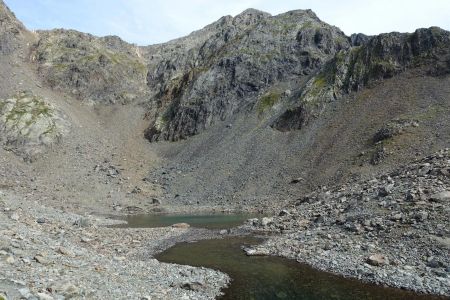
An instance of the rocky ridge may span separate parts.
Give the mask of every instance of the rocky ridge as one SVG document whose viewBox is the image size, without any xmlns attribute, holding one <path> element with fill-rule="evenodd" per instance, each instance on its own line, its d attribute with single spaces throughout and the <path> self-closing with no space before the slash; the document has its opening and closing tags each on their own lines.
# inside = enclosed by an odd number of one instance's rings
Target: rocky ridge
<svg viewBox="0 0 450 300">
<path fill-rule="evenodd" d="M 71 94 L 88 103 L 119 103 L 123 104 L 142 101 L 147 98 L 146 80 L 147 70 L 145 63 L 141 57 L 139 48 L 123 41 L 117 37 L 111 36 L 99 38 L 72 30 L 59 29 L 50 31 L 38 31 L 38 40 L 32 47 L 30 60 L 37 64 L 39 74 L 48 86 Z"/>
<path fill-rule="evenodd" d="M 217 34 L 211 34 L 206 42 L 188 50 L 189 61 L 183 55 L 162 59 L 162 65 L 156 66 L 156 74 L 152 74 L 150 83 L 160 87 L 159 92 L 156 96 L 160 110 L 156 114 L 154 123 L 147 131 L 146 136 L 150 141 L 165 140 L 177 141 L 199 133 L 217 122 L 225 120 L 237 113 L 252 110 L 257 104 L 262 94 L 268 91 L 272 94 L 278 92 L 277 84 L 283 82 L 288 89 L 291 81 L 295 84 L 316 71 L 339 50 L 348 48 L 350 44 L 346 36 L 338 29 L 323 22 L 310 10 L 300 10 L 274 16 L 255 10 L 248 10 L 233 18 L 226 16 L 213 25 Z M 268 105 L 263 101 L 260 106 Z"/>
<path fill-rule="evenodd" d="M 256 230 L 280 233 L 274 236 L 260 246 L 246 250 L 249 255 L 275 255 L 291 258 L 311 265 L 317 268 L 372 282 L 429 293 L 450 296 L 450 232 L 448 226 L 450 191 L 450 151 L 446 149 L 435 154 L 378 177 L 365 181 L 352 181 L 340 186 L 332 187 L 324 187 L 301 198 L 291 205 L 280 211 L 279 216 L 248 220 L 246 227 Z"/>
<path fill-rule="evenodd" d="M 284 112 L 272 125 L 276 129 L 284 131 L 300 129 L 313 119 L 318 117 L 327 103 L 341 99 L 344 94 L 360 90 L 369 85 L 373 85 L 384 79 L 390 78 L 410 68 L 425 67 L 424 73 L 434 76 L 442 76 L 450 72 L 450 33 L 437 27 L 426 29 L 418 29 L 413 34 L 401 33 L 390 33 L 372 37 L 348 49 L 338 52 L 332 60 L 315 76 L 307 83 L 305 89 L 301 92 L 300 99 Z"/>
</svg>

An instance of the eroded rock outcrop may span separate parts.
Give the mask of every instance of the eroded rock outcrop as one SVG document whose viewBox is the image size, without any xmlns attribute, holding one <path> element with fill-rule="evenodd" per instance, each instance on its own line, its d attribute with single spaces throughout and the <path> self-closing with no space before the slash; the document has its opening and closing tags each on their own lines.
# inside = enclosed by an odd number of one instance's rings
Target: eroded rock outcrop
<svg viewBox="0 0 450 300">
<path fill-rule="evenodd" d="M 175 141 L 198 133 L 220 120 L 224 120 L 238 112 L 253 110 L 262 93 L 275 84 L 281 81 L 297 80 L 314 73 L 339 51 L 350 47 L 349 39 L 338 29 L 323 22 L 310 10 L 299 10 L 272 17 L 266 13 L 254 10 L 247 10 L 234 18 L 226 16 L 214 24 L 204 29 L 209 39 L 205 40 L 196 38 L 203 32 L 194 33 L 190 39 L 196 41 L 195 45 L 188 50 L 187 54 L 170 56 L 165 60 L 164 53 L 149 81 L 158 86 L 157 103 L 160 109 L 155 113 L 153 123 L 147 131 L 147 138 L 152 141 L 163 140 Z M 185 42 L 181 40 L 173 42 L 176 44 Z"/>
<path fill-rule="evenodd" d="M 20 92 L 15 95 L 5 100 L 0 100 L 0 143 L 7 149 L 12 151 L 27 160 L 31 160 L 51 146 L 59 142 L 62 138 L 69 128 L 69 124 L 64 115 L 41 97 L 35 95 L 30 92 Z"/>
<path fill-rule="evenodd" d="M 82 100 L 94 103 L 127 103 L 144 99 L 149 91 L 146 84 L 147 68 L 140 56 L 139 47 L 126 43 L 117 37 L 111 36 L 101 38 L 71 30 L 58 29 L 50 31 L 38 31 L 39 39 L 32 48 L 31 60 L 38 64 L 38 71 L 46 84 L 55 89 L 70 93 Z"/>
<path fill-rule="evenodd" d="M 0 54 L 9 54 L 18 48 L 21 42 L 21 38 L 26 30 L 22 23 L 16 19 L 14 15 L 2 0 L 0 0 Z"/>
<path fill-rule="evenodd" d="M 365 87 L 378 81 L 392 77 L 410 68 L 417 68 L 422 67 L 425 74 L 433 76 L 441 76 L 450 73 L 450 33 L 437 27 L 432 27 L 428 29 L 418 29 L 413 34 L 403 33 L 393 33 L 383 34 L 369 38 L 362 35 L 351 37 L 355 46 L 346 50 L 339 51 L 331 61 L 315 76 L 308 82 L 300 97 L 300 101 L 292 104 L 271 126 L 282 131 L 300 129 L 311 120 L 317 117 L 327 103 L 334 101 L 351 92 L 360 90 Z"/>
</svg>

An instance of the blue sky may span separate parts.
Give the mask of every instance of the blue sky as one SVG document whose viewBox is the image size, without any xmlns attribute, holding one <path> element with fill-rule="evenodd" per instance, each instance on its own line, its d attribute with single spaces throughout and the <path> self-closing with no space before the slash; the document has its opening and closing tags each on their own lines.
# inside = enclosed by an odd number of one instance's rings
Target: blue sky
<svg viewBox="0 0 450 300">
<path fill-rule="evenodd" d="M 30 29 L 69 28 L 101 36 L 106 35 L 117 35 L 129 42 L 145 45 L 163 42 L 186 35 L 194 30 L 199 29 L 225 15 L 235 15 L 250 7 L 266 11 L 272 14 L 277 14 L 290 10 L 311 8 L 323 20 L 342 29 L 347 34 L 362 32 L 368 34 L 374 34 L 393 31 L 410 32 L 419 27 L 439 26 L 450 31 L 450 0 L 431 0 L 425 1 L 411 0 L 260 0 L 4 0 L 17 16 Z"/>
</svg>

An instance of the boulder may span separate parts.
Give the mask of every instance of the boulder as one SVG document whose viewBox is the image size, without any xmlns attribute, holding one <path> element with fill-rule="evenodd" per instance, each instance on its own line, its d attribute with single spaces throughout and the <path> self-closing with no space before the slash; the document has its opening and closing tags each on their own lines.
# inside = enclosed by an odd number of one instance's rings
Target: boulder
<svg viewBox="0 0 450 300">
<path fill-rule="evenodd" d="M 175 223 L 177 224 L 173 224 L 172 227 L 173 228 L 185 229 L 190 227 L 190 225 L 186 223 Z"/>
<path fill-rule="evenodd" d="M 366 261 L 369 264 L 375 266 L 380 266 L 385 265 L 389 263 L 388 259 L 384 255 L 378 254 L 374 254 L 370 256 L 369 256 Z"/>
<path fill-rule="evenodd" d="M 450 191 L 444 191 L 434 194 L 430 197 L 430 201 L 442 203 L 445 202 L 449 202 L 450 200 Z"/>
<path fill-rule="evenodd" d="M 261 225 L 264 227 L 265 227 L 273 223 L 273 218 L 271 217 L 263 217 L 261 221 Z"/>
<path fill-rule="evenodd" d="M 27 160 L 31 161 L 48 148 L 60 142 L 62 138 L 68 131 L 70 125 L 63 113 L 61 112 L 43 98 L 28 91 L 23 91 L 4 100 L 0 100 L 0 142 L 4 147 Z"/>
</svg>

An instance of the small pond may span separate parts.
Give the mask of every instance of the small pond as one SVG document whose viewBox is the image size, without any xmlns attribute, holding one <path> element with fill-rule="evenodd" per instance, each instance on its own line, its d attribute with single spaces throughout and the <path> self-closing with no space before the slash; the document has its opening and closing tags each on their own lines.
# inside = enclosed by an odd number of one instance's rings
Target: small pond
<svg viewBox="0 0 450 300">
<path fill-rule="evenodd" d="M 258 300 L 287 299 L 310 300 L 328 299 L 341 300 L 358 300 L 362 299 L 381 300 L 441 300 L 446 298 L 433 296 L 421 295 L 408 291 L 363 283 L 357 280 L 345 278 L 317 270 L 295 261 L 276 257 L 266 257 L 262 256 L 250 257 L 245 254 L 241 247 L 259 243 L 263 240 L 253 237 L 229 237 L 222 239 L 215 239 L 186 243 L 180 243 L 160 254 L 155 257 L 162 262 L 212 268 L 228 273 L 232 279 L 231 286 L 224 290 L 225 295 L 219 299 L 253 299 Z M 247 214 L 216 214 L 202 215 L 198 214 L 180 215 L 140 215 L 130 216 L 123 218 L 129 223 L 118 227 L 144 228 L 169 226 L 176 223 L 187 223 L 194 227 L 213 229 L 226 229 L 240 225 L 247 219 L 256 216 Z"/>
<path fill-rule="evenodd" d="M 224 290 L 225 295 L 219 299 L 255 299 L 259 300 L 286 299 L 309 300 L 329 299 L 340 300 L 359 300 L 363 299 L 380 300 L 426 300 L 445 299 L 440 297 L 421 295 L 399 289 L 389 288 L 363 283 L 357 280 L 349 279 L 316 270 L 310 267 L 292 260 L 274 257 L 247 257 L 240 247 L 244 245 L 258 244 L 261 240 L 250 237 L 233 237 L 223 239 L 205 240 L 192 243 L 180 243 L 160 254 L 156 258 L 161 261 L 186 265 L 207 267 L 220 270 L 230 275 L 232 282 L 229 288 Z"/>
<path fill-rule="evenodd" d="M 122 219 L 128 222 L 128 224 L 114 226 L 117 227 L 140 228 L 166 227 L 178 223 L 187 223 L 194 227 L 212 229 L 226 229 L 238 226 L 244 223 L 247 219 L 255 217 L 256 215 L 244 214 L 209 214 L 205 215 L 197 214 L 170 214 L 168 215 L 135 215 L 127 216 Z M 259 214 L 257 217 L 261 217 Z"/>
</svg>

